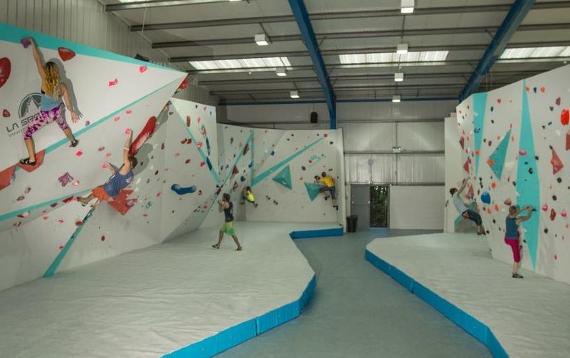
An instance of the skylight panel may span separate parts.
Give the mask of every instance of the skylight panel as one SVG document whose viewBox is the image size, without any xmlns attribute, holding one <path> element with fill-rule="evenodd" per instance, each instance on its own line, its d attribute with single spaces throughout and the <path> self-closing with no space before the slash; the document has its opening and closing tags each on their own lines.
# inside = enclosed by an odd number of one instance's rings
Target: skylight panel
<svg viewBox="0 0 570 358">
<path fill-rule="evenodd" d="M 291 65 L 287 57 L 269 57 L 265 58 L 257 58 L 235 59 L 216 60 L 196 61 L 188 61 L 196 70 L 219 70 L 238 69 L 261 68 L 273 69 L 279 67 L 290 67 Z"/>
<path fill-rule="evenodd" d="M 499 59 L 513 59 L 536 58 L 545 58 L 566 57 L 570 56 L 570 46 L 550 46 L 548 47 L 539 47 L 517 48 L 509 48 L 505 49 Z"/>
<path fill-rule="evenodd" d="M 449 52 L 450 51 L 421 51 L 419 52 L 409 52 L 405 54 L 389 53 L 378 53 L 356 54 L 347 54 L 339 55 L 340 64 L 363 64 L 384 63 L 407 62 L 430 62 L 445 61 Z"/>
</svg>

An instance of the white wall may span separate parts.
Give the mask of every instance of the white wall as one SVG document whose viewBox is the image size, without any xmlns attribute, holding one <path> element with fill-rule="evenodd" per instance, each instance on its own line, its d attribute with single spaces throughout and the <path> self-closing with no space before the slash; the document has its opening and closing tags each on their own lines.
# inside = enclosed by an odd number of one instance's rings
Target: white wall
<svg viewBox="0 0 570 358">
<path fill-rule="evenodd" d="M 390 186 L 390 222 L 389 224 L 391 229 L 420 229 L 441 230 L 443 227 L 443 211 L 439 208 L 443 207 L 444 201 L 444 186 Z"/>
<path fill-rule="evenodd" d="M 453 204 L 450 200 L 449 189 L 453 187 L 457 187 L 461 182 L 463 178 L 462 157 L 462 149 L 460 145 L 458 127 L 456 115 L 457 114 L 453 113 L 445 119 L 445 190 L 444 194 L 445 198 L 444 216 L 445 222 L 444 230 L 447 232 L 455 232 L 455 220 L 459 213 L 457 211 Z"/>
</svg>

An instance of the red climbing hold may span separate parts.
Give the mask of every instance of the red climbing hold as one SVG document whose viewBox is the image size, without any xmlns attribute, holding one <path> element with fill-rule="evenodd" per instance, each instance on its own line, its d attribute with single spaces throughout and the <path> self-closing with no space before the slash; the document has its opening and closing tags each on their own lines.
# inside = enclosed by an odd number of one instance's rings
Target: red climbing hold
<svg viewBox="0 0 570 358">
<path fill-rule="evenodd" d="M 556 211 L 553 209 L 551 209 L 550 214 L 550 220 L 553 221 L 556 217 Z"/>
<path fill-rule="evenodd" d="M 460 145 L 462 149 L 466 149 L 464 147 L 465 142 L 464 144 L 465 140 L 463 136 L 462 136 L 459 141 Z"/>
<path fill-rule="evenodd" d="M 5 57 L 4 58 L 0 58 L 0 88 L 7 82 L 10 76 L 11 72 L 11 63 L 9 59 Z"/>
<path fill-rule="evenodd" d="M 469 167 L 470 161 L 469 159 L 464 163 L 463 167 L 466 172 L 469 173 Z"/>
<path fill-rule="evenodd" d="M 58 49 L 58 53 L 60 57 L 63 61 L 67 61 L 75 57 L 76 53 L 72 50 L 64 47 L 59 47 Z"/>
<path fill-rule="evenodd" d="M 11 114 L 7 109 L 3 109 L 2 114 L 3 117 L 6 118 L 10 117 L 11 115 Z"/>
<path fill-rule="evenodd" d="M 570 112 L 568 108 L 564 108 L 561 112 L 560 120 L 562 125 L 568 125 L 570 122 Z"/>
</svg>

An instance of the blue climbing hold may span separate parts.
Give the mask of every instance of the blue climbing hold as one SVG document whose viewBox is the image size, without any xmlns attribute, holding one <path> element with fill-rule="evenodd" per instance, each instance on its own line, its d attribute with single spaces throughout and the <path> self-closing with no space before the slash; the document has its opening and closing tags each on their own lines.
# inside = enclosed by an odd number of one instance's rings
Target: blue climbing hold
<svg viewBox="0 0 570 358">
<path fill-rule="evenodd" d="M 183 195 L 191 193 L 194 193 L 196 190 L 197 189 L 195 185 L 189 186 L 187 187 L 183 187 L 177 184 L 174 184 L 171 186 L 171 190 L 175 192 L 175 193 L 179 195 Z"/>
<path fill-rule="evenodd" d="M 491 202 L 491 197 L 489 193 L 487 192 L 483 192 L 481 195 L 481 201 L 486 204 L 490 204 Z"/>
</svg>

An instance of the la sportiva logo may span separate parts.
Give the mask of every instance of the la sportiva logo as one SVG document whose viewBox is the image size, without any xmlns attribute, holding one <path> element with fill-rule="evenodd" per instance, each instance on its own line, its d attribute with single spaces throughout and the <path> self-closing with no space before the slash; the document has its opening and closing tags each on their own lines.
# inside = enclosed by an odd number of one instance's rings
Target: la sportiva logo
<svg viewBox="0 0 570 358">
<path fill-rule="evenodd" d="M 32 121 L 34 117 L 39 111 L 41 100 L 41 94 L 36 92 L 25 95 L 19 104 L 18 111 L 18 118 L 14 120 L 5 127 L 5 129 L 9 137 L 11 137 L 20 133 L 25 129 L 28 124 Z"/>
</svg>

